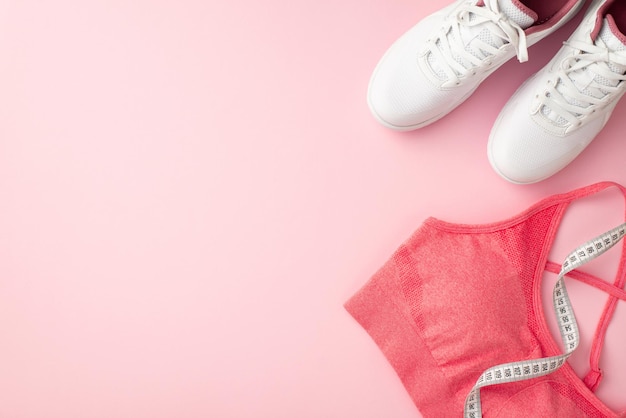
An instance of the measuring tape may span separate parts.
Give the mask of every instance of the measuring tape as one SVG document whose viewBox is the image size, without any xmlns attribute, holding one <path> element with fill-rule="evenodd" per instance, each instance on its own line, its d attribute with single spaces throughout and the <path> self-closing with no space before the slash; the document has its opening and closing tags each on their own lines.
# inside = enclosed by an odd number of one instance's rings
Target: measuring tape
<svg viewBox="0 0 626 418">
<path fill-rule="evenodd" d="M 563 355 L 502 364 L 489 368 L 482 374 L 466 398 L 464 410 L 464 418 L 482 418 L 480 395 L 480 388 L 493 385 L 530 379 L 547 375 L 559 369 L 578 346 L 580 340 L 578 326 L 564 282 L 564 276 L 571 271 L 581 266 L 602 254 L 612 247 L 622 239 L 626 233 L 626 223 L 619 226 L 580 246 L 570 253 L 564 262 L 553 290 L 553 305 L 558 322 L 561 336 L 566 351 Z"/>
</svg>

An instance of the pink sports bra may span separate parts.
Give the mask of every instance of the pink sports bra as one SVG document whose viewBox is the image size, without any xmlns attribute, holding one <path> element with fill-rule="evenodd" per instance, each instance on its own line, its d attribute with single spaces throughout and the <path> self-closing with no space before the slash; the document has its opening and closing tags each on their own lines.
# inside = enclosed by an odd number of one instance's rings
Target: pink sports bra
<svg viewBox="0 0 626 418">
<path fill-rule="evenodd" d="M 583 244 L 568 255 L 561 265 L 548 261 L 548 255 L 566 208 L 573 201 L 611 187 L 618 188 L 626 199 L 626 188 L 616 183 L 603 182 L 545 199 L 509 220 L 485 225 L 458 225 L 429 218 L 393 255 L 385 264 L 345 305 L 350 314 L 367 330 L 396 371 L 424 418 L 537 417 L 585 418 L 626 417 L 626 411 L 616 412 L 608 408 L 594 393 L 600 380 L 599 357 L 607 327 L 619 300 L 626 300 L 626 245 L 622 246 L 619 270 L 612 284 L 576 269 L 613 246 L 626 235 L 626 222 Z M 579 344 L 579 330 L 566 287 L 567 278 L 576 279 L 607 292 L 608 296 L 592 345 L 591 372 L 581 380 L 566 361 Z M 553 309 L 561 335 L 562 345 L 558 346 L 549 330 L 541 303 L 542 274 L 547 270 L 559 274 L 553 293 Z"/>
</svg>

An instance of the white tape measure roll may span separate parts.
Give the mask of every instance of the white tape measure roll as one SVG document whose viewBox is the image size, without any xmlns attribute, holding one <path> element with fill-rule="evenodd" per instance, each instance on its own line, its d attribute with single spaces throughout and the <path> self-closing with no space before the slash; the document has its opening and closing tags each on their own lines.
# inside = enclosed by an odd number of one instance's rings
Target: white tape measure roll
<svg viewBox="0 0 626 418">
<path fill-rule="evenodd" d="M 626 233 L 626 223 L 621 225 L 582 245 L 569 254 L 563 264 L 553 291 L 553 304 L 565 350 L 564 354 L 557 356 L 503 364 L 492 367 L 483 372 L 465 400 L 464 418 L 482 418 L 480 395 L 480 388 L 487 386 L 530 379 L 547 375 L 559 369 L 578 346 L 580 340 L 577 322 L 567 292 L 564 281 L 564 276 L 568 273 L 602 254 L 612 247 L 622 239 Z"/>
</svg>

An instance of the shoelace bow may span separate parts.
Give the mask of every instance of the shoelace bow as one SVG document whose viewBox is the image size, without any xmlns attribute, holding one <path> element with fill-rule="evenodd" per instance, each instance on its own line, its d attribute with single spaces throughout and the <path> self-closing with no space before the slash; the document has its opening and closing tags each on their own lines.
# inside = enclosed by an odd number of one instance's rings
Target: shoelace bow
<svg viewBox="0 0 626 418">
<path fill-rule="evenodd" d="M 476 37 L 466 46 L 463 41 L 462 29 L 480 25 L 484 25 L 492 35 L 501 38 L 505 44 L 510 44 L 514 46 L 519 61 L 524 62 L 528 60 L 528 50 L 526 35 L 523 29 L 500 11 L 500 7 L 497 0 L 485 0 L 482 7 L 471 4 L 464 5 L 442 30 L 443 31 L 436 39 L 431 41 L 428 49 L 440 64 L 448 79 L 450 85 L 460 85 L 460 79 L 468 74 L 475 74 L 474 69 L 482 64 L 485 60 L 499 52 L 500 49 Z M 460 62 L 454 57 L 461 57 Z"/>
<path fill-rule="evenodd" d="M 571 125 L 575 127 L 581 126 L 585 117 L 595 112 L 611 102 L 612 94 L 622 89 L 626 80 L 626 74 L 613 71 L 609 65 L 611 63 L 622 68 L 626 72 L 626 51 L 611 51 L 602 40 L 598 39 L 595 45 L 580 41 L 570 41 L 565 44 L 579 51 L 579 53 L 563 61 L 555 80 L 551 80 L 548 88 L 542 98 L 542 104 Z M 590 71 L 592 77 L 582 91 L 576 84 L 575 78 L 584 71 Z M 605 84 L 599 83 L 596 76 L 600 76 L 609 82 Z M 560 85 L 561 89 L 556 88 Z"/>
</svg>

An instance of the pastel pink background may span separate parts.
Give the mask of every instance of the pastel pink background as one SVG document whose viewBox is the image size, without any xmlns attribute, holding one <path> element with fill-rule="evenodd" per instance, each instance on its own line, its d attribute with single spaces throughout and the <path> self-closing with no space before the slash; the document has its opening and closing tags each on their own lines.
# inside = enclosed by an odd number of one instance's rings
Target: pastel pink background
<svg viewBox="0 0 626 418">
<path fill-rule="evenodd" d="M 575 26 L 575 21 L 530 50 L 531 62 L 505 64 L 461 107 L 439 122 L 413 133 L 395 133 L 377 125 L 367 108 L 365 94 L 371 70 L 393 40 L 425 15 L 449 3 L 445 0 L 244 1 L 156 0 L 0 1 L 0 418 L 321 417 L 420 417 L 383 355 L 341 306 L 427 216 L 463 223 L 489 222 L 511 216 L 543 197 L 602 180 L 626 183 L 626 101 L 620 104 L 607 127 L 582 156 L 560 174 L 530 187 L 508 184 L 492 172 L 486 157 L 487 136 L 500 108 L 523 80 L 546 63 Z M 555 252 L 564 255 L 583 240 L 623 221 L 624 203 L 614 192 L 577 204 L 579 218 L 563 227 Z M 625 307 L 620 306 L 610 330 L 603 365 L 608 370 L 600 395 L 616 408 L 626 408 Z M 573 282 L 571 292 L 584 329 L 591 333 L 604 297 Z M 617 269 L 616 251 L 595 267 L 609 280 Z M 584 371 L 585 353 L 576 353 L 576 366 Z"/>
</svg>

